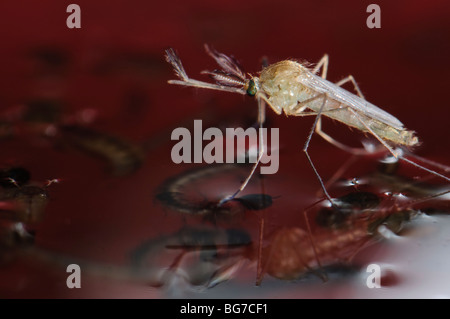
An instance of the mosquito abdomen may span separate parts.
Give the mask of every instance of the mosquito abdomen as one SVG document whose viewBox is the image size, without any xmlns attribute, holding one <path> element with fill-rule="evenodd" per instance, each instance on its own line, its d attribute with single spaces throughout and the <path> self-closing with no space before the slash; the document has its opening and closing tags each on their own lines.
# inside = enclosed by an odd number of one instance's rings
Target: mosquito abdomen
<svg viewBox="0 0 450 319">
<path fill-rule="evenodd" d="M 338 110 L 333 112 L 322 114 L 325 116 L 331 118 L 347 125 L 347 126 L 355 128 L 365 133 L 370 133 L 366 126 L 366 125 L 376 134 L 383 139 L 398 145 L 402 145 L 410 147 L 416 146 L 420 144 L 419 140 L 414 131 L 403 128 L 396 128 L 358 112 L 357 113 L 358 118 L 347 110 L 344 104 L 344 108 Z M 329 106 L 328 103 L 340 104 L 330 98 L 324 108 L 326 111 L 337 106 Z"/>
</svg>

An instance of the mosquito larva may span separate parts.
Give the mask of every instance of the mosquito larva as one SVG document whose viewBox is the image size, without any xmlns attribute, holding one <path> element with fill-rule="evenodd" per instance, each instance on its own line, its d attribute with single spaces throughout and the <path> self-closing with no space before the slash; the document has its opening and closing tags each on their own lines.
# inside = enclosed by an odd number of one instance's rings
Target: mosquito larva
<svg viewBox="0 0 450 319">
<path fill-rule="evenodd" d="M 141 167 L 145 157 L 144 153 L 140 146 L 129 142 L 123 139 L 93 130 L 86 127 L 71 125 L 64 125 L 59 128 L 64 142 L 68 143 L 86 152 L 105 159 L 109 162 L 111 173 L 116 176 L 123 176 L 134 172 Z"/>
</svg>

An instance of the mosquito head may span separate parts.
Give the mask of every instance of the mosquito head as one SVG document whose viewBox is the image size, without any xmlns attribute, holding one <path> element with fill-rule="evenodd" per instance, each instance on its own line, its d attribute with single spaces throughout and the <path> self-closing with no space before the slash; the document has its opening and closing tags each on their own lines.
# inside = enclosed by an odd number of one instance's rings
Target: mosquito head
<svg viewBox="0 0 450 319">
<path fill-rule="evenodd" d="M 251 78 L 246 85 L 246 93 L 250 96 L 255 96 L 259 88 L 258 87 L 258 83 L 257 79 L 253 78 Z"/>
</svg>

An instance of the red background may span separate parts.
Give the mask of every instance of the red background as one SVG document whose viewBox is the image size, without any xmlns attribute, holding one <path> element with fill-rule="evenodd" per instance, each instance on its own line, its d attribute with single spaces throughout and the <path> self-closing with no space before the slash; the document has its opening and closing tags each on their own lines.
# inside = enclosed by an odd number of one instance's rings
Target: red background
<svg viewBox="0 0 450 319">
<path fill-rule="evenodd" d="M 211 44 L 219 51 L 234 55 L 249 73 L 259 72 L 261 58 L 266 55 L 271 62 L 288 58 L 317 62 L 325 52 L 330 56 L 328 79 L 336 81 L 351 73 L 355 77 L 367 99 L 397 117 L 409 128 L 416 131 L 423 142 L 418 154 L 447 164 L 450 144 L 448 137 L 449 106 L 448 97 L 450 61 L 450 29 L 448 1 L 375 1 L 381 8 L 381 29 L 368 29 L 366 8 L 372 1 L 164 1 L 75 1 L 81 8 L 81 29 L 68 29 L 66 8 L 72 1 L 43 0 L 39 1 L 1 1 L 0 6 L 1 23 L 0 78 L 0 106 L 3 111 L 39 97 L 57 97 L 64 101 L 65 110 L 68 114 L 87 108 L 99 111 L 94 127 L 140 142 L 161 144 L 148 152 L 144 167 L 135 175 L 118 179 L 106 176 L 101 163 L 78 152 L 61 152 L 25 139 L 2 142 L 2 161 L 19 164 L 31 170 L 34 180 L 41 181 L 50 178 L 60 178 L 64 181 L 50 190 L 51 198 L 45 218 L 39 226 L 37 245 L 67 254 L 102 262 L 125 263 L 127 251 L 154 234 L 176 231 L 184 221 L 177 216 L 164 215 L 153 197 L 155 189 L 167 178 L 183 170 L 170 162 L 171 142 L 167 133 L 182 123 L 188 126 L 206 110 L 213 108 L 216 116 L 228 115 L 239 123 L 242 113 L 249 118 L 256 115 L 256 104 L 252 99 L 228 94 L 188 89 L 168 85 L 167 80 L 175 78 L 171 69 L 163 59 L 163 50 L 170 46 L 178 51 L 187 71 L 192 77 L 201 79 L 200 71 L 216 67 L 203 51 L 203 43 Z M 19 261 L 12 266 L 0 269 L 0 295 L 4 297 L 143 297 L 160 296 L 159 292 L 91 278 L 81 290 L 70 291 L 65 286 L 66 273 Z M 296 201 L 297 192 L 314 192 L 319 186 L 301 151 L 313 119 L 279 117 L 268 111 L 272 127 L 280 127 L 281 144 L 288 154 L 280 164 L 280 171 L 273 183 L 289 191 L 275 209 L 278 215 L 285 209 L 300 210 L 307 205 Z M 329 177 L 348 156 L 318 138 L 313 138 L 311 153 L 322 175 Z M 52 48 L 62 52 L 67 62 L 51 74 L 32 54 L 41 48 Z M 351 137 L 348 130 L 326 121 L 325 129 L 339 139 L 356 144 L 361 136 Z"/>
</svg>

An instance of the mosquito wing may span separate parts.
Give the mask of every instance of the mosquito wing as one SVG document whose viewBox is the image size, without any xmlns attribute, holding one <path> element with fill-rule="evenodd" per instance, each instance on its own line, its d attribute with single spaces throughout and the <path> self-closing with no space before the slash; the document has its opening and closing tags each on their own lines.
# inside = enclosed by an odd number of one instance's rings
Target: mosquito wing
<svg viewBox="0 0 450 319">
<path fill-rule="evenodd" d="M 387 112 L 374 105 L 354 94 L 353 94 L 331 82 L 316 75 L 308 71 L 299 77 L 299 81 L 304 85 L 318 92 L 327 94 L 331 98 L 343 104 L 351 107 L 355 110 L 374 119 L 398 129 L 403 129 L 404 125 L 396 118 Z"/>
</svg>

